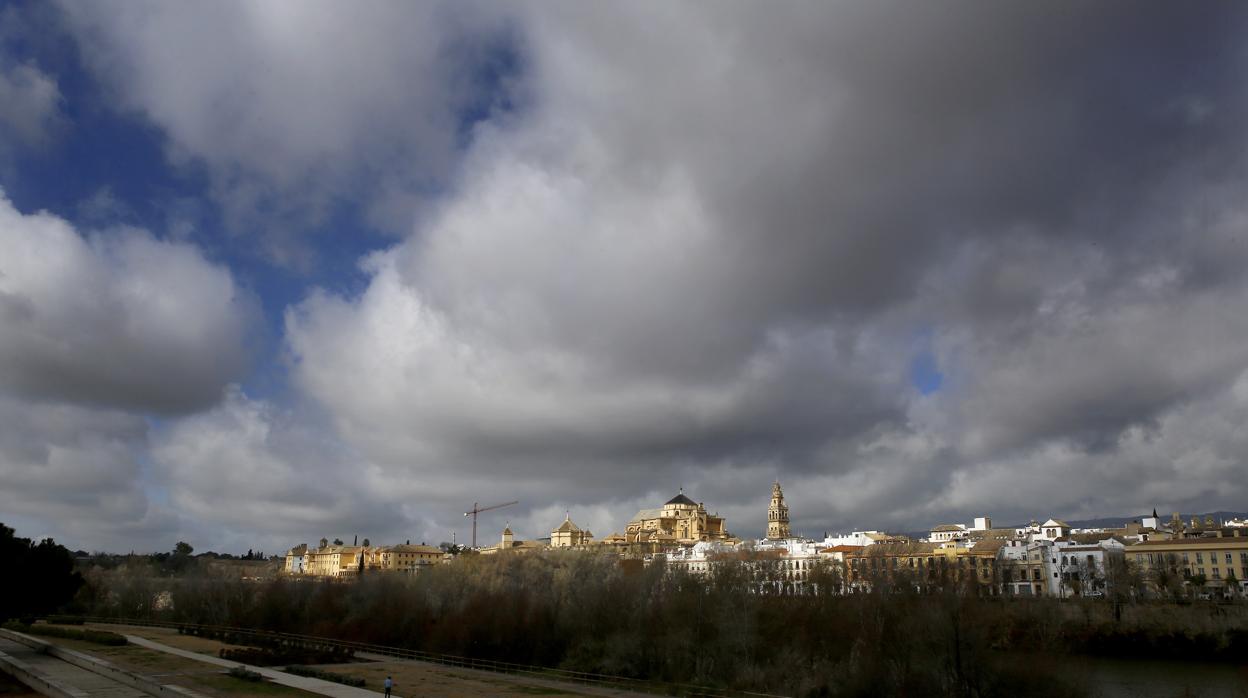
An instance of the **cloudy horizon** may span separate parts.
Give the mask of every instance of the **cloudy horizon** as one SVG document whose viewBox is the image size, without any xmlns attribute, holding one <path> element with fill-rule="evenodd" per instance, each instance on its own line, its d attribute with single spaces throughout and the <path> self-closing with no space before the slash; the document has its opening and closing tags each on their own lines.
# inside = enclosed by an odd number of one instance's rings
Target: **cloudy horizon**
<svg viewBox="0 0 1248 698">
<path fill-rule="evenodd" d="M 279 550 L 324 538 L 465 542 L 472 503 L 521 502 L 481 517 L 479 538 L 490 542 L 507 522 L 523 538 L 545 537 L 566 515 L 603 537 L 683 488 L 745 538 L 762 536 L 771 481 L 782 482 L 797 531 L 911 530 L 988 515 L 998 522 L 1248 509 L 1248 197 L 1248 9 L 1234 2 L 1201 4 L 747 3 L 516 4 L 287 2 L 172 4 L 132 0 L 107 4 L 8 2 L 0 13 L 0 522 L 86 550 L 167 550 L 182 539 L 201 551 Z"/>
</svg>

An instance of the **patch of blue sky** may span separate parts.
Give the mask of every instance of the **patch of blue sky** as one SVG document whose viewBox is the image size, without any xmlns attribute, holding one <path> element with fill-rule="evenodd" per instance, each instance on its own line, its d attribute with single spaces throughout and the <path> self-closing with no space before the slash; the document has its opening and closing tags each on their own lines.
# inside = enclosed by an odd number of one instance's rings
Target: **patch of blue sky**
<svg viewBox="0 0 1248 698">
<path fill-rule="evenodd" d="M 909 369 L 909 377 L 912 386 L 925 396 L 939 391 L 942 386 L 944 377 L 939 368 L 935 357 L 930 350 L 925 349 L 912 359 Z"/>
<path fill-rule="evenodd" d="M 263 327 L 251 339 L 256 358 L 254 369 L 243 382 L 244 391 L 256 398 L 279 399 L 288 390 L 280 347 L 285 309 L 302 301 L 313 287 L 353 299 L 367 288 L 369 277 L 358 265 L 364 256 L 397 243 L 399 238 L 370 224 L 362 192 L 371 190 L 365 181 L 357 191 L 341 192 L 318 222 L 290 233 L 293 244 L 308 245 L 313 251 L 313 263 L 297 270 L 276 265 L 260 252 L 260 245 L 243 242 L 257 230 L 228 230 L 220 207 L 211 198 L 211 182 L 205 167 L 191 160 L 172 164 L 166 156 L 166 134 L 138 113 L 117 109 L 110 95 L 84 67 L 76 43 L 59 31 L 43 5 L 16 2 L 23 22 L 46 27 L 46 32 L 18 32 L 21 37 L 42 37 L 7 41 L 0 48 L 0 59 L 9 64 L 30 62 L 55 78 L 62 96 L 61 122 L 53 140 L 41 148 L 15 149 L 10 167 L 0 169 L 0 185 L 22 213 L 47 210 L 74 223 L 80 231 L 106 230 L 119 225 L 142 227 L 159 238 L 184 240 L 198 245 L 209 260 L 228 267 L 238 283 L 260 301 Z M 480 122 L 505 116 L 522 107 L 516 90 L 524 63 L 520 31 L 506 28 L 487 36 L 478 36 L 452 48 L 447 57 L 455 71 L 463 71 L 464 98 L 457 111 L 457 146 L 466 151 Z M 414 196 L 427 203 L 445 194 L 449 173 L 435 173 Z M 252 211 L 262 219 L 265 210 Z"/>
<path fill-rule="evenodd" d="M 464 74 L 468 97 L 457 108 L 457 143 L 461 149 L 469 148 L 477 125 L 485 121 L 505 116 L 522 109 L 523 99 L 520 89 L 520 78 L 525 67 L 523 33 L 514 26 L 506 25 L 494 34 L 477 37 L 479 41 L 465 42 L 450 49 L 449 61 L 459 63 Z"/>
</svg>

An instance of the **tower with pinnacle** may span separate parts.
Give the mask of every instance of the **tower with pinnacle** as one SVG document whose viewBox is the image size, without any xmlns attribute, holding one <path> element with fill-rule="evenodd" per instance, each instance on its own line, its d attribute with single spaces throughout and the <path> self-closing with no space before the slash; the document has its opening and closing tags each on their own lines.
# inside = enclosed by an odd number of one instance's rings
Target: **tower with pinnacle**
<svg viewBox="0 0 1248 698">
<path fill-rule="evenodd" d="M 766 538 L 770 540 L 782 540 L 791 537 L 788 507 L 785 503 L 783 493 L 778 481 L 773 484 L 771 500 L 768 509 L 768 521 Z"/>
</svg>

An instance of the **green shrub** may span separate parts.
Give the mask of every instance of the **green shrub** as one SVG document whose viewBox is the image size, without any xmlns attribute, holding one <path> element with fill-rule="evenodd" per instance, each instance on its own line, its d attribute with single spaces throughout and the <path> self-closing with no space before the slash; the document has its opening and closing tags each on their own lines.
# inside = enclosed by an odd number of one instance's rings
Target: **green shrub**
<svg viewBox="0 0 1248 698">
<path fill-rule="evenodd" d="M 262 674 L 249 670 L 244 666 L 242 665 L 229 669 L 227 673 L 232 677 L 251 682 L 261 682 L 264 678 Z"/>
<path fill-rule="evenodd" d="M 69 625 L 80 626 L 84 624 L 82 617 L 62 615 L 51 615 L 46 618 L 47 623 L 59 625 Z"/>
<path fill-rule="evenodd" d="M 285 671 L 294 675 L 315 678 L 360 688 L 364 687 L 366 683 L 365 679 L 361 678 L 318 669 L 311 667 L 300 665 L 291 665 L 286 667 Z"/>
<path fill-rule="evenodd" d="M 111 646 L 122 646 L 127 644 L 126 637 L 116 633 L 91 629 L 66 628 L 41 624 L 30 625 L 11 621 L 2 626 L 7 629 L 32 635 L 76 640 Z"/>
</svg>

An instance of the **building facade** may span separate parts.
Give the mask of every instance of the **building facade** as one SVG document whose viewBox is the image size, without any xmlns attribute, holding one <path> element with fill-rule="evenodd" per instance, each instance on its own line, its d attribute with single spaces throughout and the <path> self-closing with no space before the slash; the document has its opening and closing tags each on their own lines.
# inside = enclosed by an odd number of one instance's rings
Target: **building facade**
<svg viewBox="0 0 1248 698">
<path fill-rule="evenodd" d="M 988 541 L 969 547 L 957 541 L 939 543 L 921 542 L 878 544 L 863 548 L 860 552 L 845 555 L 847 566 L 845 572 L 848 589 L 864 592 L 882 584 L 924 592 L 939 589 L 961 589 L 987 595 L 998 594 L 999 573 L 997 555 L 1004 543 L 997 541 Z"/>
<path fill-rule="evenodd" d="M 426 545 L 398 544 L 400 545 L 376 547 L 367 549 L 365 570 L 416 572 L 431 565 L 441 563 L 445 553 L 441 549 Z"/>
<path fill-rule="evenodd" d="M 682 492 L 664 504 L 660 509 L 641 509 L 627 525 L 624 534 L 627 544 L 651 544 L 657 549 L 666 549 L 676 546 L 689 546 L 701 541 L 728 541 L 733 537 L 726 531 L 723 518 L 708 513 L 703 503 L 694 502 Z"/>
<path fill-rule="evenodd" d="M 536 540 L 525 540 L 517 539 L 508 524 L 502 532 L 499 544 L 494 546 L 484 546 L 477 549 L 478 554 L 486 555 L 508 552 L 529 552 L 548 547 L 544 542 Z"/>
<path fill-rule="evenodd" d="M 570 513 L 565 516 L 565 521 L 557 528 L 551 532 L 551 547 L 558 548 L 563 548 L 587 545 L 592 542 L 592 532 L 582 529 L 570 520 Z"/>
<path fill-rule="evenodd" d="M 1239 529 L 1233 529 L 1231 535 L 1151 540 L 1130 546 L 1125 549 L 1127 560 L 1143 573 L 1149 584 L 1156 590 L 1167 574 L 1175 575 L 1189 585 L 1220 592 L 1248 593 L 1248 533 L 1240 534 Z"/>
</svg>

